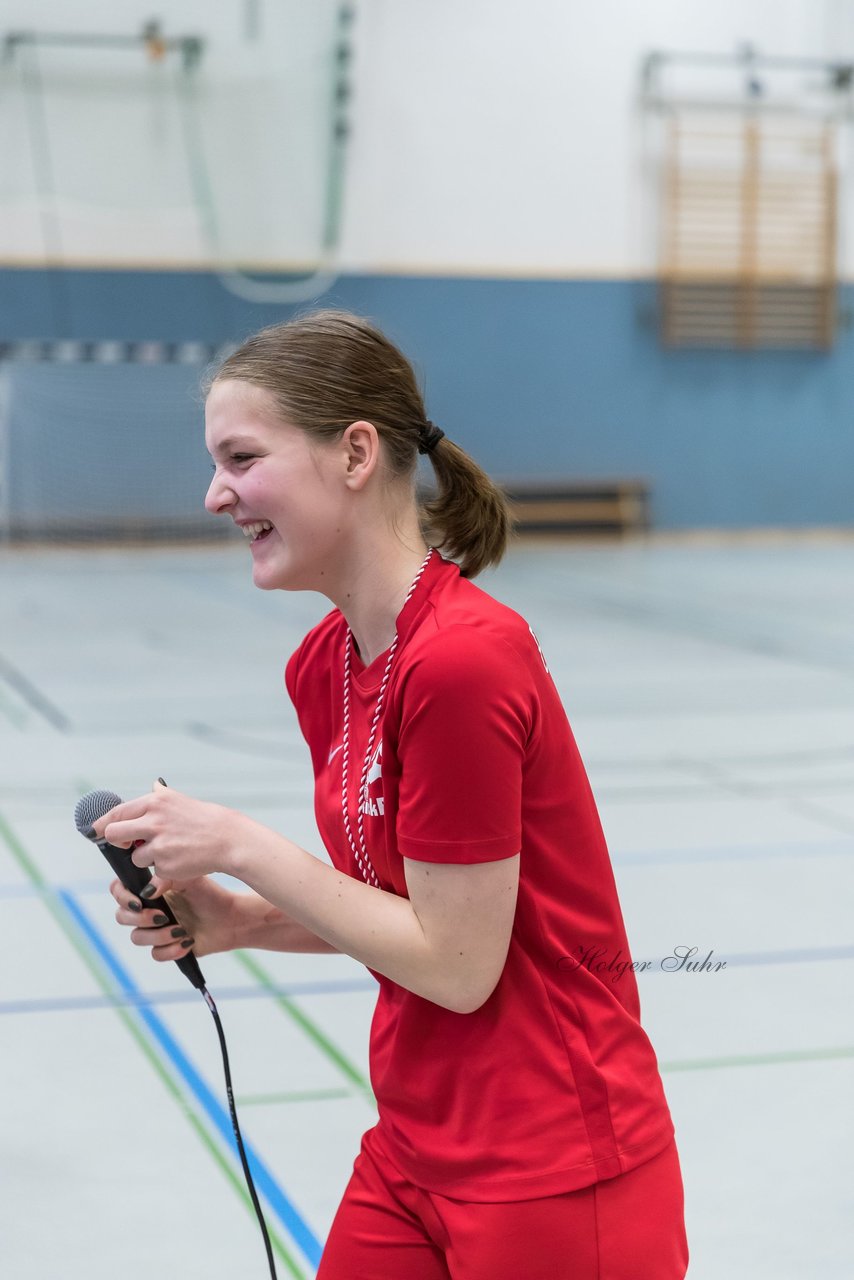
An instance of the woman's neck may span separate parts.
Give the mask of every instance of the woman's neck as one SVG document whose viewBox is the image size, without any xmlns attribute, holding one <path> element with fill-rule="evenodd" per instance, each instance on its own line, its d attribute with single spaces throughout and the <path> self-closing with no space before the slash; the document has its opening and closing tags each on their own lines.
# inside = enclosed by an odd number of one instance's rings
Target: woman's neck
<svg viewBox="0 0 854 1280">
<path fill-rule="evenodd" d="M 427 553 L 427 547 L 420 531 L 407 537 L 401 532 L 400 536 L 370 548 L 351 563 L 350 581 L 335 593 L 337 599 L 330 596 L 343 614 L 351 630 L 361 660 L 367 667 L 393 643 L 397 619 L 413 581 Z"/>
</svg>

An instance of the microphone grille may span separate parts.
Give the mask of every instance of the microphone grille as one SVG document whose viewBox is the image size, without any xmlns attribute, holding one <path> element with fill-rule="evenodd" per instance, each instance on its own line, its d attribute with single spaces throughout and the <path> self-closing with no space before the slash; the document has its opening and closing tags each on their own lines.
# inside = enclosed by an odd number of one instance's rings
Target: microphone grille
<svg viewBox="0 0 854 1280">
<path fill-rule="evenodd" d="M 116 806 L 122 803 L 121 797 L 109 790 L 96 790 L 88 793 L 79 799 L 75 808 L 74 819 L 77 830 L 81 833 L 85 833 L 95 822 Z"/>
</svg>

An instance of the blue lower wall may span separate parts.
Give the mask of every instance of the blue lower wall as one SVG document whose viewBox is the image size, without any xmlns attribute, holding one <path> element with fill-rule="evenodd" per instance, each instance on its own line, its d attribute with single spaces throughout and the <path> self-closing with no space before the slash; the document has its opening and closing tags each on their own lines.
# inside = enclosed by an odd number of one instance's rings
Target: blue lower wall
<svg viewBox="0 0 854 1280">
<path fill-rule="evenodd" d="M 524 280 L 351 275 L 341 277 L 318 304 L 349 308 L 373 317 L 412 357 L 425 385 L 429 415 L 498 476 L 643 477 L 650 481 L 654 524 L 659 527 L 854 525 L 854 336 L 845 329 L 829 353 L 663 351 L 655 333 L 655 285 L 638 281 Z M 253 305 L 232 297 L 213 274 L 198 272 L 57 271 L 0 269 L 0 340 L 58 337 L 225 341 L 289 316 L 295 308 Z"/>
</svg>

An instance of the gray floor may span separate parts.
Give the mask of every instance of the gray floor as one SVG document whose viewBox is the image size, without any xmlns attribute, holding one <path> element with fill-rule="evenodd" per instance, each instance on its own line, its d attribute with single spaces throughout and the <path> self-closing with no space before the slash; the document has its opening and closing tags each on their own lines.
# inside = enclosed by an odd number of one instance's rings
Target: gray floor
<svg viewBox="0 0 854 1280">
<path fill-rule="evenodd" d="M 828 537 L 652 541 L 613 546 L 521 545 L 484 585 L 523 613 L 538 632 L 588 766 L 608 836 L 634 957 L 654 962 L 639 978 L 644 1021 L 657 1050 L 675 1123 L 685 1179 L 692 1280 L 847 1280 L 854 1272 L 852 1237 L 854 1030 L 852 1024 L 854 839 L 854 538 Z M 284 659 L 327 606 L 320 598 L 255 592 L 244 547 L 220 550 L 5 551 L 0 557 L 0 976 L 0 1187 L 0 1261 L 4 1278 L 33 1280 L 267 1275 L 262 1248 L 224 1132 L 224 1097 L 215 1032 L 204 1004 L 172 966 L 154 966 L 113 924 L 106 865 L 72 828 L 76 796 L 93 786 L 139 795 L 159 774 L 184 791 L 240 807 L 318 852 L 308 759 L 281 681 Z M 203 966 L 225 1023 L 244 1132 L 264 1166 L 263 1189 L 283 1275 L 310 1276 L 362 1133 L 375 1114 L 364 1075 L 373 981 L 345 958 L 257 954 L 208 958 Z M 727 964 L 718 972 L 669 972 L 661 963 L 680 946 Z"/>
</svg>

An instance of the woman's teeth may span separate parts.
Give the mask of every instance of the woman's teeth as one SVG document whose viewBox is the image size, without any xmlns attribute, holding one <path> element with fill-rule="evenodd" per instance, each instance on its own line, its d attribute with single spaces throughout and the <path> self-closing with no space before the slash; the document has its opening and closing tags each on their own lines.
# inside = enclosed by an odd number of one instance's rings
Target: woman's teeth
<svg viewBox="0 0 854 1280">
<path fill-rule="evenodd" d="M 263 533 L 272 529 L 272 523 L 266 520 L 257 522 L 249 523 L 242 526 L 244 535 L 254 541 Z"/>
</svg>

